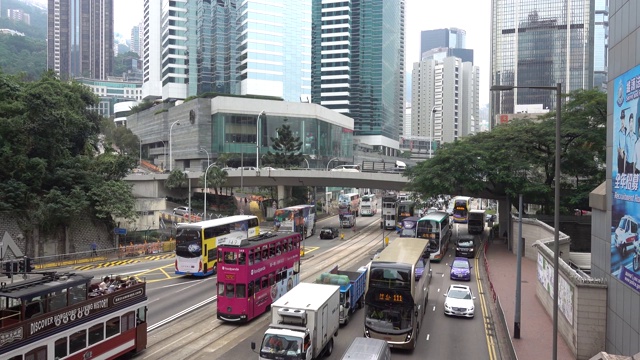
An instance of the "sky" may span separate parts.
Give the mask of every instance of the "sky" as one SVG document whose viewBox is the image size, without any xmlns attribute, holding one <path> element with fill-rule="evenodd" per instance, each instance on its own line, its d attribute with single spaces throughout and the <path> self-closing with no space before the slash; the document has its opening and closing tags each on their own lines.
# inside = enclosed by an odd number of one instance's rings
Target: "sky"
<svg viewBox="0 0 640 360">
<path fill-rule="evenodd" d="M 490 0 L 406 0 L 405 19 L 406 58 L 405 69 L 408 73 L 415 62 L 419 61 L 420 55 L 420 31 L 425 30 L 456 27 L 465 30 L 467 35 L 467 48 L 474 49 L 474 64 L 480 68 L 480 105 L 488 104 L 489 95 L 490 33 Z M 143 0 L 114 0 L 114 23 L 116 32 L 128 37 L 132 28 L 142 20 Z"/>
</svg>

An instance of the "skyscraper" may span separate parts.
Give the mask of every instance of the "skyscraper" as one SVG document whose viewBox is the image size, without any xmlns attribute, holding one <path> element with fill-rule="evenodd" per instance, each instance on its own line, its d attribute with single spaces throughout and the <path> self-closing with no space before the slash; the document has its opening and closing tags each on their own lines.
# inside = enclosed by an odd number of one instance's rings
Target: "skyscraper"
<svg viewBox="0 0 640 360">
<path fill-rule="evenodd" d="M 313 33 L 312 49 L 312 101 L 354 118 L 354 137 L 388 155 L 400 147 L 398 141 L 404 110 L 404 20 L 405 0 L 341 0 L 333 1 L 313 0 L 313 28 L 321 30 Z"/>
<path fill-rule="evenodd" d="M 142 42 L 143 78 L 142 93 L 143 99 L 154 99 L 162 97 L 161 65 L 161 16 L 163 3 L 156 0 L 144 0 L 143 11 L 143 38 Z"/>
<path fill-rule="evenodd" d="M 594 37 L 594 75 L 593 86 L 600 89 L 606 89 L 606 84 L 608 77 L 608 61 L 609 39 L 609 0 L 595 0 Z"/>
<path fill-rule="evenodd" d="M 491 85 L 544 86 L 554 86 L 559 82 L 563 84 L 563 92 L 591 88 L 593 84 L 593 62 L 594 14 L 591 10 L 593 0 L 574 0 L 569 2 L 556 0 L 493 0 L 492 4 Z M 555 93 L 551 91 L 526 89 L 515 89 L 507 92 L 492 92 L 491 97 L 491 124 L 495 123 L 495 115 L 503 113 L 508 114 L 514 113 L 516 104 L 541 104 L 544 109 L 553 109 L 555 105 Z"/>
<path fill-rule="evenodd" d="M 441 49 L 436 52 L 445 52 L 444 56 L 435 60 L 441 60 L 445 57 L 454 56 L 459 58 L 464 62 L 469 62 L 473 63 L 473 49 L 466 49 L 466 31 L 458 28 L 446 28 L 444 29 L 425 30 L 421 32 L 421 56 L 420 60 L 424 58 L 424 54 L 430 50 Z M 434 55 L 428 55 L 427 58 L 428 58 Z"/>
<path fill-rule="evenodd" d="M 84 77 L 94 79 L 106 79 L 111 72 L 113 59 L 114 28 L 113 21 L 113 0 L 92 0 L 88 1 L 74 0 L 48 0 L 48 40 L 47 44 L 48 68 L 53 70 L 62 78 Z"/>
<path fill-rule="evenodd" d="M 311 0 L 275 0 L 267 3 L 254 0 L 242 2 L 235 0 L 201 1 L 175 0 L 152 1 L 145 0 L 145 74 L 149 72 L 148 81 L 156 81 L 152 73 L 151 59 L 157 55 L 161 60 L 160 68 L 161 94 L 163 99 L 173 98 L 180 99 L 208 92 L 276 96 L 288 101 L 299 101 L 302 96 L 309 96 L 311 89 Z M 151 31 L 147 42 L 147 26 Z M 147 59 L 147 48 L 151 57 Z"/>
<path fill-rule="evenodd" d="M 143 28 L 142 24 L 134 26 L 133 26 L 131 30 L 130 47 L 130 51 L 137 53 L 140 56 L 142 56 L 142 40 L 141 31 Z"/>
</svg>

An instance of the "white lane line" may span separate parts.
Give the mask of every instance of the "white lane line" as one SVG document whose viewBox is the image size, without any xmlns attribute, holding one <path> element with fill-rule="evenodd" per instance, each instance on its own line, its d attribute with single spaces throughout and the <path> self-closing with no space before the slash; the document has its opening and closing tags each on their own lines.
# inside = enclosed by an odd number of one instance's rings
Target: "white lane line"
<svg viewBox="0 0 640 360">
<path fill-rule="evenodd" d="M 426 340 L 429 341 L 430 335 L 431 334 L 427 334 Z"/>
<path fill-rule="evenodd" d="M 190 332 L 184 336 L 168 344 L 154 352 L 144 357 L 144 359 L 146 359 L 154 355 L 168 347 L 172 345 L 193 334 L 193 332 Z"/>
<path fill-rule="evenodd" d="M 148 333 L 159 327 L 183 315 L 199 308 L 207 304 L 216 300 L 218 296 L 214 296 L 190 307 L 184 310 L 154 324 L 148 327 Z"/>
<path fill-rule="evenodd" d="M 436 309 L 436 306 L 434 306 L 433 309 L 434 313 Z"/>
</svg>

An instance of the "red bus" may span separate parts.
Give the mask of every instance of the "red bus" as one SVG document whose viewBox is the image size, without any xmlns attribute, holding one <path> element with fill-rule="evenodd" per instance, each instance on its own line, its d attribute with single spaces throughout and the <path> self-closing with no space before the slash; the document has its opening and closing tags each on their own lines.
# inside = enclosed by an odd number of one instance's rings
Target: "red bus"
<svg viewBox="0 0 640 360">
<path fill-rule="evenodd" d="M 218 243 L 217 310 L 217 319 L 232 322 L 247 322 L 265 312 L 272 303 L 299 283 L 300 261 L 300 243 L 302 238 L 300 233 L 277 234 L 267 233 L 252 238 L 235 241 L 227 241 L 223 244 Z"/>
<path fill-rule="evenodd" d="M 136 353 L 145 349 L 147 342 L 147 305 L 146 284 L 142 282 L 133 282 L 125 283 L 117 289 L 113 288 L 103 294 L 97 288 L 97 282 L 92 284 L 92 276 L 69 273 L 65 274 L 51 273 L 30 273 L 25 280 L 20 279 L 12 284 L 4 284 L 0 289 L 0 358 L 8 360 L 72 359 L 114 359 L 129 353 Z"/>
</svg>

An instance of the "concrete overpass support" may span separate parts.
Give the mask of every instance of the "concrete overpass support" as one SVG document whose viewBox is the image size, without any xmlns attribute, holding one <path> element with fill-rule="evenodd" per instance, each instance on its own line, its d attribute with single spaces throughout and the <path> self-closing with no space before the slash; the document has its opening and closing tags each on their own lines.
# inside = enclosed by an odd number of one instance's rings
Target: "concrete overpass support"
<svg viewBox="0 0 640 360">
<path fill-rule="evenodd" d="M 507 238 L 511 238 L 510 229 L 510 220 L 511 222 L 510 211 L 511 205 L 509 199 L 498 200 L 498 213 L 499 231 L 498 236 L 503 237 L 506 232 Z"/>
<path fill-rule="evenodd" d="M 284 202 L 284 200 L 291 197 L 291 187 L 286 186 L 282 185 L 277 185 L 277 192 L 278 208 L 280 208 L 285 207 Z"/>
</svg>

